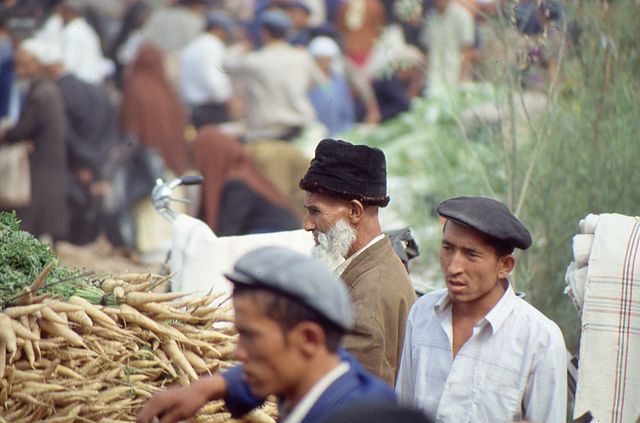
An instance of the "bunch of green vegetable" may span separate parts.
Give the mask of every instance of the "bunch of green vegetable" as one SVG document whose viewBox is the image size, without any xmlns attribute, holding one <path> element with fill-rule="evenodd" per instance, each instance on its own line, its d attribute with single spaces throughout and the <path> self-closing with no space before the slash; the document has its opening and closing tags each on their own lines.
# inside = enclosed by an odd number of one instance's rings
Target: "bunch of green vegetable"
<svg viewBox="0 0 640 423">
<path fill-rule="evenodd" d="M 52 264 L 52 269 L 47 277 L 41 293 L 47 293 L 69 299 L 78 290 L 94 296 L 98 295 L 91 283 L 79 271 L 62 266 L 57 258 L 50 248 L 39 241 L 31 234 L 20 229 L 20 222 L 14 212 L 0 212 L 0 301 L 3 306 L 12 302 L 26 287 L 30 286 L 43 271 L 47 265 Z"/>
</svg>

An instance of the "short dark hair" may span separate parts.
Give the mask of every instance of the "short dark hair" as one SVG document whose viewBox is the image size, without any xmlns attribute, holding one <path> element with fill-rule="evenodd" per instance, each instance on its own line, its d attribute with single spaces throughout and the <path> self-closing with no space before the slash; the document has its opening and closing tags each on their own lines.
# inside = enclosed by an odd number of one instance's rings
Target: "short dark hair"
<svg viewBox="0 0 640 423">
<path fill-rule="evenodd" d="M 327 319 L 314 310 L 301 304 L 294 299 L 279 292 L 276 292 L 268 288 L 248 286 L 236 284 L 233 291 L 233 298 L 244 296 L 252 299 L 261 309 L 266 316 L 276 322 L 283 332 L 285 334 L 301 322 L 308 321 L 318 324 L 323 330 L 325 334 L 325 346 L 329 352 L 336 352 L 346 331 Z"/>
<path fill-rule="evenodd" d="M 288 33 L 288 29 L 283 28 L 274 26 L 266 23 L 262 23 L 261 27 L 265 31 L 272 37 L 276 39 L 285 39 Z"/>
</svg>

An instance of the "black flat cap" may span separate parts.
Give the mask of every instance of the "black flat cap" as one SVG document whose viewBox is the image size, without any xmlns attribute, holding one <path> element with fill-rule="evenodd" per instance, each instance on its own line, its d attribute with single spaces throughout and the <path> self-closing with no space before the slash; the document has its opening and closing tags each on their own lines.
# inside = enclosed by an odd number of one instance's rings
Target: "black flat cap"
<svg viewBox="0 0 640 423">
<path fill-rule="evenodd" d="M 322 193 L 348 200 L 356 199 L 367 205 L 386 206 L 390 200 L 386 192 L 386 160 L 382 150 L 364 145 L 355 145 L 341 140 L 329 139 L 323 139 L 316 147 L 315 154 L 306 173 L 299 183 L 300 188 L 306 191 Z"/>
<path fill-rule="evenodd" d="M 511 212 L 506 205 L 493 199 L 482 197 L 458 197 L 446 200 L 437 207 L 437 213 L 441 216 L 456 222 L 470 227 L 492 238 L 502 242 L 512 247 L 525 250 L 531 246 L 532 240 L 528 230 Z"/>
<path fill-rule="evenodd" d="M 353 315 L 350 297 L 344 283 L 336 276 L 322 263 L 316 259 L 301 254 L 286 248 L 273 246 L 259 248 L 243 255 L 236 263 L 232 272 L 224 275 L 235 284 L 266 288 L 286 296 L 314 310 L 325 318 L 347 331 L 351 329 L 353 322 Z"/>
</svg>

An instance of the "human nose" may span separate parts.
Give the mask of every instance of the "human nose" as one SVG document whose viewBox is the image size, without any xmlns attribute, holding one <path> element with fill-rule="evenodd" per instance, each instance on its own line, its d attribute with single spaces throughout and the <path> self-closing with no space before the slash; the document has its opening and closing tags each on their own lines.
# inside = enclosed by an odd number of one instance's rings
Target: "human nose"
<svg viewBox="0 0 640 423">
<path fill-rule="evenodd" d="M 304 228 L 305 230 L 310 232 L 316 230 L 316 226 L 314 221 L 310 214 L 307 214 L 307 215 L 304 222 Z"/>
<path fill-rule="evenodd" d="M 243 347 L 241 342 L 238 342 L 235 349 L 233 353 L 233 358 L 238 361 L 242 362 L 246 362 L 247 356 L 246 349 Z"/>
<path fill-rule="evenodd" d="M 447 268 L 447 275 L 456 275 L 462 273 L 464 268 L 463 263 L 463 258 L 461 252 L 453 252 L 450 256 L 449 262 Z"/>
</svg>

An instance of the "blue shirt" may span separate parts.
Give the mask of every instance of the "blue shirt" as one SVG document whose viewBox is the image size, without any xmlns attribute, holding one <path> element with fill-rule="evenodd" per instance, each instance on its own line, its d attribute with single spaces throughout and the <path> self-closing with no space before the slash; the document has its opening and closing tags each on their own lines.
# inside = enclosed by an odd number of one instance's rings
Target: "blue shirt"
<svg viewBox="0 0 640 423">
<path fill-rule="evenodd" d="M 352 355 L 341 349 L 338 354 L 342 360 L 349 363 L 350 369 L 329 386 L 315 403 L 301 422 L 308 423 L 316 422 L 335 410 L 344 406 L 360 402 L 365 399 L 369 401 L 392 402 L 397 402 L 394 392 L 389 386 L 366 371 Z M 265 400 L 255 397 L 251 392 L 248 385 L 242 378 L 242 366 L 240 365 L 231 369 L 223 375 L 227 385 L 227 395 L 225 399 L 227 406 L 234 417 L 240 416 L 261 405 Z"/>
</svg>

